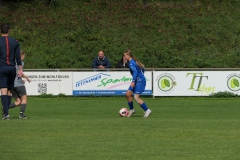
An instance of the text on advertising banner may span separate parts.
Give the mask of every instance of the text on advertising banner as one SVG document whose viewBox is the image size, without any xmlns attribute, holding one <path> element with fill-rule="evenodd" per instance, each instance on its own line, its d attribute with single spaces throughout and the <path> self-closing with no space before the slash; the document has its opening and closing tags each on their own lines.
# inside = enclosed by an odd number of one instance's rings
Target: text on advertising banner
<svg viewBox="0 0 240 160">
<path fill-rule="evenodd" d="M 132 81 L 132 77 L 129 71 L 112 72 L 106 71 L 102 71 L 104 72 L 73 72 L 73 95 L 79 96 L 100 95 L 125 95 L 126 92 L 130 85 Z M 150 71 L 144 74 L 147 80 L 146 88 L 144 93 L 143 91 L 143 95 L 152 95 L 152 72 Z"/>
<path fill-rule="evenodd" d="M 72 72 L 24 72 L 24 74 L 28 76 L 31 80 L 31 83 L 28 83 L 26 80 L 25 84 L 28 96 L 29 95 L 35 95 L 44 94 L 42 93 L 57 95 L 61 93 L 67 95 L 72 95 Z"/>
<path fill-rule="evenodd" d="M 153 71 L 153 96 L 207 96 L 221 91 L 222 92 L 226 91 L 231 92 L 235 94 L 240 94 L 240 72 L 228 71 Z"/>
</svg>

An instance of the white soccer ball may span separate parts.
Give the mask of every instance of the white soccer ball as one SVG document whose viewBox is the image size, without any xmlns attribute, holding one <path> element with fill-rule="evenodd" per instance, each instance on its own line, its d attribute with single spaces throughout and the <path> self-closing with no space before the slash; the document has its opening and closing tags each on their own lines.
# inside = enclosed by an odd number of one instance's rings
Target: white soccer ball
<svg viewBox="0 0 240 160">
<path fill-rule="evenodd" d="M 127 108 L 121 108 L 119 112 L 119 114 L 121 117 L 125 117 L 128 116 L 129 112 Z"/>
</svg>

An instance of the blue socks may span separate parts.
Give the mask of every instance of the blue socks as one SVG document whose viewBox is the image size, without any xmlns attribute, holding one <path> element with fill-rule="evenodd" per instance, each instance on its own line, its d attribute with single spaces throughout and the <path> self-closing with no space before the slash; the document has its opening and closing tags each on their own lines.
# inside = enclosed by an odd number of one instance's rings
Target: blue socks
<svg viewBox="0 0 240 160">
<path fill-rule="evenodd" d="M 1 98 L 2 104 L 4 111 L 5 116 L 9 115 L 8 114 L 8 107 L 9 109 L 8 100 L 8 96 L 6 95 L 2 95 Z"/>
<path fill-rule="evenodd" d="M 146 104 L 144 103 L 143 103 L 140 105 L 143 110 L 146 111 L 148 110 L 148 108 Z"/>
<path fill-rule="evenodd" d="M 148 110 L 148 108 L 146 104 L 144 103 L 140 105 L 143 110 L 146 111 Z M 128 105 L 131 111 L 133 108 L 133 102 L 128 102 Z"/>
<path fill-rule="evenodd" d="M 133 102 L 128 102 L 128 104 L 131 111 L 133 108 Z"/>
</svg>

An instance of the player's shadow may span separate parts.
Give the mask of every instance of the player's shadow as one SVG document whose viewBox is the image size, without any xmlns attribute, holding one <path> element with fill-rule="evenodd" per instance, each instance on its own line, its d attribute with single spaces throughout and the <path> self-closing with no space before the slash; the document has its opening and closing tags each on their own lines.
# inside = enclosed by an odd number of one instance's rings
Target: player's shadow
<svg viewBox="0 0 240 160">
<path fill-rule="evenodd" d="M 131 116 L 131 118 L 138 117 L 143 117 L 143 115 L 135 115 Z"/>
<path fill-rule="evenodd" d="M 10 116 L 10 121 L 12 119 L 16 120 L 17 119 L 22 120 L 26 120 L 30 117 L 24 118 L 19 118 L 19 116 Z"/>
</svg>

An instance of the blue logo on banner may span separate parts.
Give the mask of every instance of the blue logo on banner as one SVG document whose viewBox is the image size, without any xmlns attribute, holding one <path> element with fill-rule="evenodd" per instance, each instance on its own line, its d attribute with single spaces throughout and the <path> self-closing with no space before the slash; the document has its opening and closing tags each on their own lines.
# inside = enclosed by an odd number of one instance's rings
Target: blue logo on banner
<svg viewBox="0 0 240 160">
<path fill-rule="evenodd" d="M 77 82 L 76 83 L 76 87 L 79 87 L 92 82 L 102 78 L 102 76 L 110 76 L 110 75 L 102 73 L 101 73 L 94 75 L 90 77 L 84 79 Z"/>
</svg>

